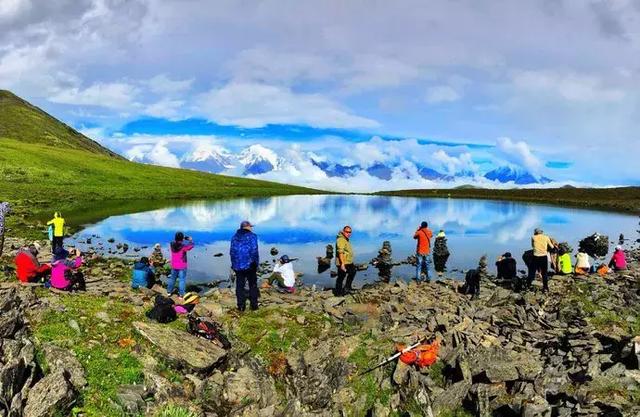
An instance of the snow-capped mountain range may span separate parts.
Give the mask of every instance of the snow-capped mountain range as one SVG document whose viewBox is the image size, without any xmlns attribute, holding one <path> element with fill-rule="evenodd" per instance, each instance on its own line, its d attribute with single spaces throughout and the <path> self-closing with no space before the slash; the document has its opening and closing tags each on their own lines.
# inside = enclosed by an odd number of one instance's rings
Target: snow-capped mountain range
<svg viewBox="0 0 640 417">
<path fill-rule="evenodd" d="M 298 165 L 304 164 L 320 170 L 329 178 L 349 178 L 365 174 L 382 181 L 389 181 L 393 179 L 420 179 L 438 182 L 465 182 L 472 183 L 478 180 L 519 185 L 545 184 L 551 182 L 549 178 L 534 174 L 521 167 L 506 164 L 485 173 L 464 170 L 453 173 L 440 172 L 433 168 L 406 161 L 393 163 L 373 162 L 367 166 L 359 164 L 347 164 L 323 159 L 312 153 L 300 153 L 300 160 L 280 156 L 273 150 L 259 144 L 254 144 L 243 149 L 235 154 L 221 147 L 209 146 L 199 147 L 179 159 L 179 167 L 213 173 L 259 177 L 285 171 L 302 172 Z M 140 162 L 150 162 L 140 158 L 131 158 Z"/>
</svg>

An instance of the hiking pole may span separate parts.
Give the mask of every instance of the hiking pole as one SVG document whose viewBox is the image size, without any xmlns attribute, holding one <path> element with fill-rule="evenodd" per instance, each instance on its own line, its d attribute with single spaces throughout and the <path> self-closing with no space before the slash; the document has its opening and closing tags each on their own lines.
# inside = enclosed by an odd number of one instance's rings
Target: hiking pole
<svg viewBox="0 0 640 417">
<path fill-rule="evenodd" d="M 392 361 L 404 353 L 405 353 L 415 348 L 421 344 L 423 340 L 427 339 L 425 338 L 420 340 L 414 344 L 410 346 L 409 346 L 393 355 L 381 362 L 377 365 L 371 368 L 356 375 L 357 376 L 361 376 L 371 372 L 379 368 Z"/>
</svg>

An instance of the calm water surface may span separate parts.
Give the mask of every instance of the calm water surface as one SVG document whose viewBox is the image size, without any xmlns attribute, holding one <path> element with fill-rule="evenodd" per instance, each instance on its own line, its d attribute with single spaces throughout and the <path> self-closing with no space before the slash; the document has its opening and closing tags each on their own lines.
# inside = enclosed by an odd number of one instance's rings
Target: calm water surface
<svg viewBox="0 0 640 417">
<path fill-rule="evenodd" d="M 399 197 L 361 196 L 290 196 L 195 203 L 190 205 L 112 217 L 85 228 L 73 237 L 80 241 L 92 235 L 99 235 L 107 248 L 109 237 L 133 247 L 149 246 L 136 253 L 129 249 L 128 256 L 149 254 L 154 243 L 161 243 L 167 257 L 169 242 L 178 229 L 193 237 L 197 245 L 189 257 L 189 281 L 206 282 L 229 278 L 229 240 L 243 219 L 252 221 L 259 239 L 261 260 L 272 260 L 269 250 L 275 246 L 280 253 L 299 258 L 295 263 L 295 269 L 304 273 L 303 282 L 308 285 L 333 286 L 329 271 L 318 274 L 316 257 L 324 256 L 326 243 L 335 244 L 336 233 L 347 223 L 353 227 L 352 241 L 356 255 L 356 263 L 366 263 L 375 257 L 384 240 L 391 241 L 394 260 L 402 260 L 415 252 L 414 231 L 422 220 L 427 220 L 435 235 L 439 229 L 445 229 L 451 254 L 447 266 L 449 270 L 467 269 L 476 265 L 479 257 L 486 253 L 492 263 L 499 254 L 510 250 L 518 261 L 518 268 L 524 267 L 520 257 L 523 251 L 529 248 L 532 231 L 536 227 L 542 227 L 546 233 L 560 241 L 568 241 L 575 249 L 580 239 L 596 231 L 608 235 L 613 243 L 621 232 L 635 240 L 638 217 L 629 215 L 497 201 L 454 199 L 424 199 Z M 378 279 L 376 268 L 370 267 L 367 271 L 359 272 L 355 280 L 358 285 Z M 408 265 L 393 268 L 393 276 L 411 277 L 413 268 Z M 223 257 L 213 257 L 217 253 L 224 253 Z M 460 276 L 455 270 L 451 275 Z"/>
</svg>

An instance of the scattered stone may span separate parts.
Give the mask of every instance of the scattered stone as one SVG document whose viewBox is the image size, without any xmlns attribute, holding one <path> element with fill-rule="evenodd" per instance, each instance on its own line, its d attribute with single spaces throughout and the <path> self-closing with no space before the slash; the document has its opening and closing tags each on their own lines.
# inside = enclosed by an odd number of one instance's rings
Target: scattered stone
<svg viewBox="0 0 640 417">
<path fill-rule="evenodd" d="M 47 375 L 35 384 L 29 392 L 24 410 L 24 417 L 47 417 L 59 412 L 59 415 L 67 415 L 67 414 L 75 400 L 76 396 L 72 385 L 68 378 L 68 374 L 63 370 L 58 370 Z"/>
</svg>

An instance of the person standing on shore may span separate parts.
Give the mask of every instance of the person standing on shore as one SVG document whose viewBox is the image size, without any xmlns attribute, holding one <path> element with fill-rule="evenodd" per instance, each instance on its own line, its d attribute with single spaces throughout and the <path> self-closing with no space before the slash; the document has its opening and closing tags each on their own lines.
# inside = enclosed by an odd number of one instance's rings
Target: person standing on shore
<svg viewBox="0 0 640 417">
<path fill-rule="evenodd" d="M 543 292 L 548 292 L 548 266 L 549 262 L 548 255 L 548 251 L 554 248 L 554 246 L 550 238 L 544 234 L 542 229 L 536 228 L 532 237 L 531 241 L 533 252 L 533 268 L 529 272 L 528 282 L 530 287 L 535 277 L 535 272 L 540 270 L 543 282 Z"/>
<path fill-rule="evenodd" d="M 170 243 L 171 263 L 171 273 L 168 280 L 167 287 L 167 292 L 170 297 L 173 292 L 175 285 L 176 279 L 178 279 L 178 288 L 179 296 L 183 297 L 186 292 L 186 277 L 188 264 L 187 261 L 187 252 L 193 249 L 194 245 L 193 239 L 190 237 L 185 237 L 182 231 L 175 234 L 175 239 Z M 184 243 L 185 239 L 188 243 Z"/>
<path fill-rule="evenodd" d="M 334 293 L 337 296 L 343 296 L 348 292 L 352 291 L 352 285 L 356 272 L 356 268 L 354 264 L 354 255 L 352 246 L 350 240 L 352 233 L 352 228 L 347 225 L 336 235 L 336 251 L 337 255 L 336 260 L 336 264 L 338 268 L 337 278 L 335 286 Z"/>
<path fill-rule="evenodd" d="M 446 267 L 446 263 L 450 255 L 447 245 L 447 239 L 444 230 L 441 229 L 437 235 L 434 243 L 433 256 L 434 264 L 434 268 L 438 276 L 442 276 Z"/>
<path fill-rule="evenodd" d="M 55 253 L 57 248 L 63 248 L 63 243 L 64 233 L 65 221 L 59 212 L 55 212 L 53 219 L 47 222 L 47 226 L 52 225 L 53 227 L 52 253 Z"/>
<path fill-rule="evenodd" d="M 236 277 L 236 289 L 237 307 L 239 311 L 243 312 L 246 308 L 246 299 L 245 286 L 247 282 L 249 286 L 249 298 L 251 310 L 258 310 L 258 304 L 259 292 L 257 284 L 257 271 L 259 264 L 259 256 L 257 235 L 252 231 L 253 225 L 246 220 L 241 222 L 240 227 L 231 239 L 230 250 L 230 255 L 232 267 Z"/>
<path fill-rule="evenodd" d="M 5 217 L 9 214 L 10 210 L 10 206 L 8 202 L 1 202 L 0 205 L 0 256 L 2 255 L 3 251 L 4 242 L 5 222 Z"/>
<path fill-rule="evenodd" d="M 429 270 L 429 266 L 431 262 L 431 256 L 430 258 L 432 232 L 428 227 L 428 223 L 424 220 L 414 234 L 413 238 L 417 240 L 416 253 L 416 281 L 421 282 L 421 274 L 424 269 L 426 283 L 430 281 Z"/>
</svg>

